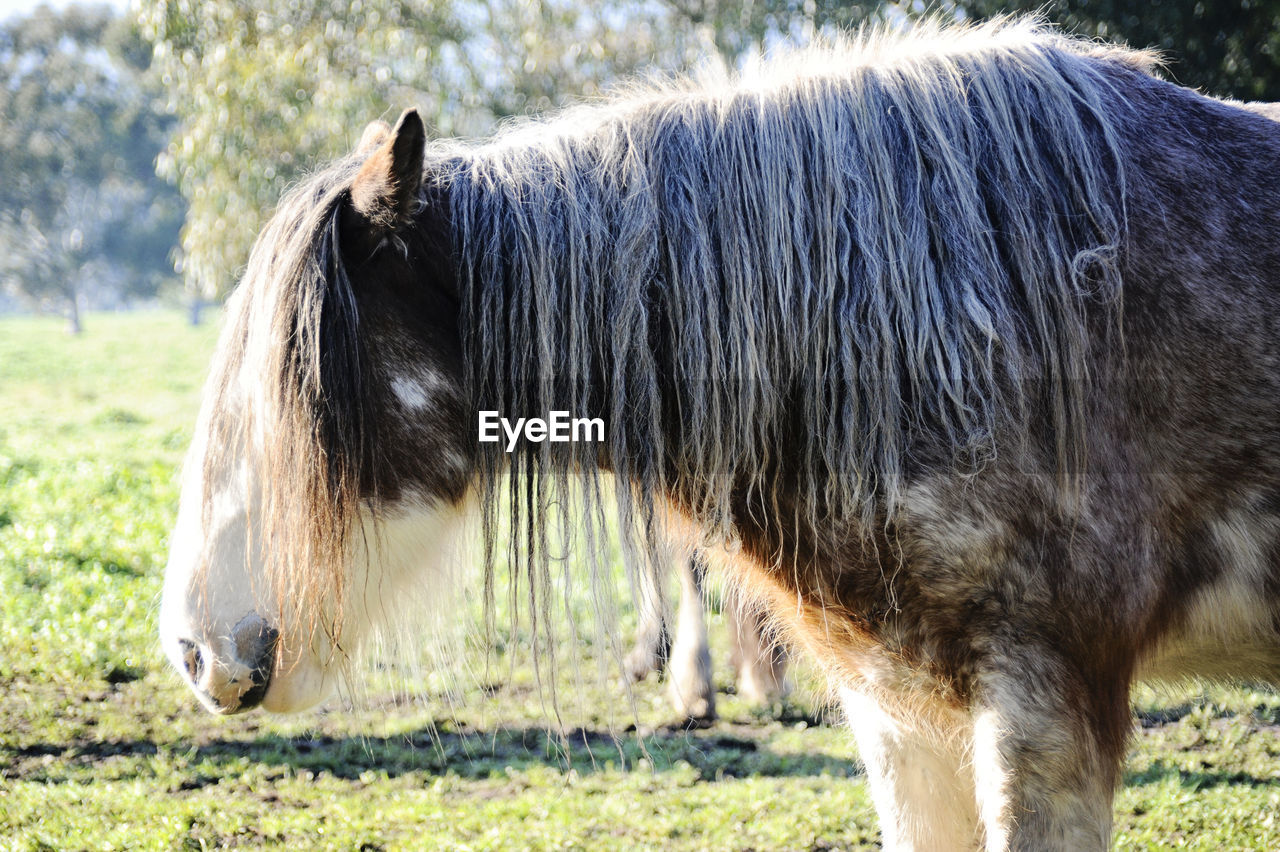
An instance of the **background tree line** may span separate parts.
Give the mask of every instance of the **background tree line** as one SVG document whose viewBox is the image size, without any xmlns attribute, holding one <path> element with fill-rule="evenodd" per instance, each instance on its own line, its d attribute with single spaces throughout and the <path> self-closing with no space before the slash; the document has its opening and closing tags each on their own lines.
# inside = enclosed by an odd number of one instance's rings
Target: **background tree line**
<svg viewBox="0 0 1280 852">
<path fill-rule="evenodd" d="M 731 65 L 778 42 L 798 42 L 881 18 L 897 24 L 923 12 L 925 5 L 821 0 L 605 0 L 591 5 L 572 0 L 221 0 L 145 0 L 123 17 L 104 6 L 43 7 L 0 26 L 0 283 L 10 296 L 34 306 L 65 311 L 76 328 L 82 299 L 100 307 L 159 296 L 217 300 L 233 285 L 254 237 L 284 186 L 310 166 L 348 150 L 370 118 L 393 118 L 404 105 L 416 105 L 437 135 L 480 135 L 509 116 L 545 110 L 569 98 L 591 97 L 622 77 L 687 70 L 712 57 Z M 972 18 L 1037 9 L 1070 31 L 1164 50 L 1170 78 L 1211 93 L 1245 99 L 1280 100 L 1280 0 L 1172 0 L 1156 4 L 1126 0 L 1056 0 L 1052 3 L 963 0 L 941 6 L 941 14 Z"/>
<path fill-rule="evenodd" d="M 95 305 L 108 306 L 151 295 L 173 274 L 173 250 L 186 211 L 174 186 L 155 175 L 155 158 L 179 123 L 157 98 L 158 90 L 147 76 L 151 47 L 141 39 L 138 29 L 106 7 L 72 7 L 60 13 L 44 7 L 0 25 L 0 284 L 5 292 L 36 307 L 66 311 L 73 331 L 79 329 L 79 304 L 88 295 Z"/>
</svg>

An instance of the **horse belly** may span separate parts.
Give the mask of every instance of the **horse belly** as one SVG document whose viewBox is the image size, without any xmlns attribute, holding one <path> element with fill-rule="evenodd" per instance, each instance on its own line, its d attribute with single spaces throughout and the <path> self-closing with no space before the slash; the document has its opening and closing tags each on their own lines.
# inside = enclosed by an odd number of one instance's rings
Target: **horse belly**
<svg viewBox="0 0 1280 852">
<path fill-rule="evenodd" d="M 1280 581 L 1280 517 L 1243 510 L 1229 511 L 1207 524 L 1207 545 L 1221 570 L 1217 577 L 1190 595 L 1180 616 L 1140 662 L 1138 677 L 1149 680 L 1177 680 L 1191 677 L 1212 679 L 1265 681 L 1280 684 L 1280 635 L 1278 631 L 1276 589 Z"/>
<path fill-rule="evenodd" d="M 1258 681 L 1280 684 L 1280 636 L 1277 632 L 1273 604 L 1264 590 L 1236 575 L 1195 594 L 1181 625 L 1172 629 L 1140 663 L 1137 674 L 1140 680 L 1171 681 L 1198 678 L 1215 680 Z"/>
</svg>

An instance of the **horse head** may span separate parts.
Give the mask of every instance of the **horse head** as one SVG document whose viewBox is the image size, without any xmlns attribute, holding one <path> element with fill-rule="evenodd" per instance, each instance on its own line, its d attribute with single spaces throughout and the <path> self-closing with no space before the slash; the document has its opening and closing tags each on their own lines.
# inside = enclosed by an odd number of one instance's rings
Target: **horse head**
<svg viewBox="0 0 1280 852">
<path fill-rule="evenodd" d="M 289 192 L 258 239 L 243 279 L 231 299 L 185 469 L 177 524 L 172 535 L 160 619 L 164 652 L 208 708 L 232 714 L 260 704 L 273 711 L 299 710 L 323 700 L 337 680 L 336 673 L 408 587 L 422 588 L 421 571 L 442 570 L 452 533 L 465 514 L 473 461 L 465 435 L 459 308 L 442 201 L 423 187 L 424 129 L 416 112 L 408 111 L 393 129 L 380 122 L 370 125 L 355 152 Z"/>
</svg>

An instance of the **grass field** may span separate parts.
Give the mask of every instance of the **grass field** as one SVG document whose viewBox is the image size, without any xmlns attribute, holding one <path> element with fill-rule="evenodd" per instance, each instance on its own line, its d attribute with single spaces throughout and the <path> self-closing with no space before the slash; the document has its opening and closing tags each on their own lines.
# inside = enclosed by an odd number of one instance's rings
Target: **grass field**
<svg viewBox="0 0 1280 852">
<path fill-rule="evenodd" d="M 874 849 L 879 834 L 850 737 L 803 693 L 790 704 L 758 712 L 722 695 L 722 722 L 689 732 L 674 724 L 656 683 L 641 684 L 631 711 L 619 684 L 592 675 L 562 689 L 561 718 L 570 748 L 547 731 L 548 711 L 527 670 L 499 664 L 503 677 L 448 686 L 429 671 L 408 686 L 421 697 L 405 701 L 393 666 L 383 666 L 354 708 L 341 702 L 297 718 L 254 713 L 221 720 L 205 714 L 165 666 L 154 634 L 166 536 L 177 498 L 176 471 L 190 433 L 214 328 L 191 329 L 175 314 L 90 316 L 82 339 L 67 338 L 56 319 L 0 318 L 0 850 L 284 848 L 293 849 Z M 1280 850 L 1280 697 L 1260 690 L 1198 687 L 1141 693 L 1125 786 L 1116 803 L 1117 849 Z M 475 659 L 441 665 L 480 668 L 485 657 L 473 647 Z"/>
</svg>

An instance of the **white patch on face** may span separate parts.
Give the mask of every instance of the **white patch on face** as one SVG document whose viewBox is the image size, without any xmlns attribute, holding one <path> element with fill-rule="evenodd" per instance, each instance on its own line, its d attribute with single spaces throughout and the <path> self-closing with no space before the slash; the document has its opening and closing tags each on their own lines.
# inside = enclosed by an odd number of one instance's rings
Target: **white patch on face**
<svg viewBox="0 0 1280 852">
<path fill-rule="evenodd" d="M 386 363 L 384 367 L 387 373 L 392 376 L 390 386 L 393 394 L 404 408 L 411 411 L 425 409 L 431 404 L 433 398 L 440 394 L 449 392 L 449 384 L 438 372 L 424 364 L 410 366 L 408 374 L 403 371 L 407 365 Z"/>
<path fill-rule="evenodd" d="M 236 705 L 248 687 L 249 667 L 237 657 L 233 629 L 246 616 L 265 612 L 261 594 L 265 581 L 247 568 L 246 554 L 257 550 L 248 520 L 254 490 L 249 466 L 242 459 L 228 462 L 234 466 L 216 480 L 222 485 L 211 494 L 213 503 L 206 519 L 203 502 L 205 489 L 204 472 L 208 429 L 200 428 L 186 459 L 178 518 L 170 538 L 159 622 L 162 647 L 177 670 L 187 668 L 190 654 L 199 654 L 201 675 L 193 685 L 202 701 L 213 710 Z M 202 564 L 207 566 L 202 576 L 197 573 Z M 208 421 L 202 416 L 202 428 Z"/>
<path fill-rule="evenodd" d="M 391 389 L 403 407 L 411 411 L 426 408 L 429 400 L 426 388 L 417 380 L 400 376 L 391 379 Z"/>
<path fill-rule="evenodd" d="M 389 384 L 393 395 L 406 412 L 425 411 L 442 394 L 451 393 L 448 383 L 438 374 L 429 369 L 424 369 L 414 375 L 396 374 L 389 367 L 387 371 L 393 374 Z M 436 450 L 439 454 L 438 463 L 456 476 L 464 476 L 470 464 L 467 459 L 446 443 L 442 443 Z"/>
</svg>

